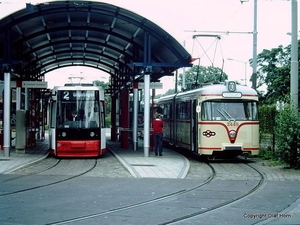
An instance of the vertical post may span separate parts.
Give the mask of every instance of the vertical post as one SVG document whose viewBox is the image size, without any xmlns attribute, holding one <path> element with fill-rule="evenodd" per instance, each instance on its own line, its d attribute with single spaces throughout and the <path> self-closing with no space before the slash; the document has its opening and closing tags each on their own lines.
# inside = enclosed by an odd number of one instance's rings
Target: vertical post
<svg viewBox="0 0 300 225">
<path fill-rule="evenodd" d="M 20 110 L 21 108 L 21 87 L 22 85 L 20 84 L 22 83 L 17 81 L 16 90 L 16 110 Z"/>
<path fill-rule="evenodd" d="M 257 0 L 254 0 L 254 20 L 253 37 L 253 54 L 252 71 L 253 69 L 252 76 L 252 88 L 256 90 L 257 86 Z"/>
<path fill-rule="evenodd" d="M 154 113 L 154 108 L 155 104 L 154 106 L 154 101 L 156 94 L 156 89 L 152 89 L 151 104 L 152 108 L 151 106 L 151 111 L 150 116 L 152 120 L 153 118 L 153 116 L 155 112 Z"/>
<path fill-rule="evenodd" d="M 175 88 L 175 93 L 178 93 L 178 70 L 176 70 L 175 75 L 175 87 L 174 90 Z"/>
<path fill-rule="evenodd" d="M 120 133 L 121 137 L 121 148 L 126 149 L 130 148 L 129 147 L 129 122 L 130 124 L 129 117 L 129 92 L 127 88 L 126 88 L 122 90 L 121 95 L 121 116 L 120 114 L 121 119 L 120 124 L 123 129 Z"/>
<path fill-rule="evenodd" d="M 4 75 L 4 119 L 3 124 L 4 122 L 4 128 L 3 133 L 4 131 L 3 141 L 4 155 L 5 157 L 9 157 L 10 156 L 11 136 L 10 118 L 11 116 L 10 108 L 11 98 L 11 76 L 10 72 L 5 72 Z"/>
<path fill-rule="evenodd" d="M 152 73 L 151 58 L 151 40 L 150 36 L 148 32 L 144 32 L 144 63 L 145 67 L 144 76 L 144 157 L 149 157 L 150 141 L 150 74 Z"/>
<path fill-rule="evenodd" d="M 138 118 L 138 89 L 139 88 L 135 87 L 133 89 L 133 145 L 134 151 L 137 151 L 138 142 L 137 138 L 138 126 L 137 122 Z"/>
<path fill-rule="evenodd" d="M 111 99 L 111 141 L 116 141 L 117 137 L 116 139 L 117 132 L 116 125 L 117 127 L 116 122 L 116 117 L 117 111 L 116 104 L 117 100 L 116 102 L 117 97 L 114 94 Z"/>
<path fill-rule="evenodd" d="M 247 86 L 247 62 L 244 62 L 245 72 L 245 86 Z"/>
<path fill-rule="evenodd" d="M 29 109 L 29 102 L 28 104 L 29 100 L 28 102 L 29 96 L 29 92 L 27 86 L 25 89 L 25 110 L 28 111 Z"/>
<path fill-rule="evenodd" d="M 291 67 L 290 76 L 291 102 L 291 106 L 292 108 L 297 110 L 298 108 L 298 87 L 299 89 L 298 80 L 298 5 L 297 0 L 292 0 L 291 6 L 292 24 L 292 28 L 291 55 Z"/>
<path fill-rule="evenodd" d="M 182 90 L 185 90 L 186 88 L 186 81 L 185 83 L 186 78 L 185 67 L 183 67 L 182 82 Z M 184 40 L 183 45 L 185 48 L 186 41 L 185 42 Z M 176 91 L 175 93 L 177 93 Z"/>
<path fill-rule="evenodd" d="M 150 73 L 149 75 L 148 73 L 144 75 L 144 91 L 145 89 L 144 96 L 144 157 L 149 157 L 150 141 Z"/>
</svg>

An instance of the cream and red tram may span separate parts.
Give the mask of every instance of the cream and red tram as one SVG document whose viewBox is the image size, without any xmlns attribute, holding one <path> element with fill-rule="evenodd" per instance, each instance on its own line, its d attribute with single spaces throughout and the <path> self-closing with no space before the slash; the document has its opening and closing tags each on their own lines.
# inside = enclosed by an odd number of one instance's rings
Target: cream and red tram
<svg viewBox="0 0 300 225">
<path fill-rule="evenodd" d="M 201 88 L 160 98 L 157 102 L 157 111 L 163 114 L 164 126 L 164 141 L 176 146 L 193 151 L 200 155 L 221 155 L 235 156 L 243 154 L 248 154 L 257 155 L 259 151 L 259 131 L 258 108 L 258 96 L 255 90 L 246 86 L 238 85 L 234 81 L 230 81 L 223 84 L 217 84 L 207 85 Z"/>
<path fill-rule="evenodd" d="M 61 87 L 54 87 L 50 105 L 50 147 L 53 154 L 59 157 L 96 157 L 104 154 L 106 150 L 106 146 L 104 104 L 104 92 L 102 87 L 90 86 L 65 86 Z"/>
</svg>

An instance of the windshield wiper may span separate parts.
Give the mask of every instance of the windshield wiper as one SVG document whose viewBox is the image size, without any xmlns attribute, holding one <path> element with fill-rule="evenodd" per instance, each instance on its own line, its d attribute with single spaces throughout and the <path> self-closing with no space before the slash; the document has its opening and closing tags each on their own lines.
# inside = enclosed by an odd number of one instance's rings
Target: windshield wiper
<svg viewBox="0 0 300 225">
<path fill-rule="evenodd" d="M 222 109 L 222 111 L 221 111 L 217 109 L 217 110 L 223 117 L 229 121 L 235 121 L 235 119 L 226 111 L 224 110 L 226 109 Z"/>
<path fill-rule="evenodd" d="M 225 114 L 229 117 L 229 121 L 234 121 L 235 123 L 235 120 L 228 112 L 223 109 L 222 109 Z"/>
</svg>

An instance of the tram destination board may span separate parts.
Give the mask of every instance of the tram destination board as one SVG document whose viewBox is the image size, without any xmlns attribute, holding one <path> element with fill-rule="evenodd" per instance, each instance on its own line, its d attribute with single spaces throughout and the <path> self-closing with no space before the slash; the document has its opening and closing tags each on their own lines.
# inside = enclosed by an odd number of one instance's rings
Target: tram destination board
<svg viewBox="0 0 300 225">
<path fill-rule="evenodd" d="M 98 91 L 90 90 L 65 90 L 61 91 L 58 91 L 58 99 L 61 100 L 95 100 L 97 96 Z"/>
</svg>

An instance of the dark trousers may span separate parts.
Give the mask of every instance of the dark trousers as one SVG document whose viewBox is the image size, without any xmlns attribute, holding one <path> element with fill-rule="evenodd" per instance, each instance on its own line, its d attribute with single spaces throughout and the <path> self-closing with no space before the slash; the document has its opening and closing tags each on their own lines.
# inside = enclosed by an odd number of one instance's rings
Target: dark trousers
<svg viewBox="0 0 300 225">
<path fill-rule="evenodd" d="M 153 135 L 154 141 L 154 147 L 155 153 L 157 156 L 158 152 L 160 154 L 162 154 L 162 149 L 163 137 L 163 133 L 155 133 L 153 134 L 154 136 Z"/>
</svg>

